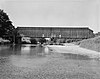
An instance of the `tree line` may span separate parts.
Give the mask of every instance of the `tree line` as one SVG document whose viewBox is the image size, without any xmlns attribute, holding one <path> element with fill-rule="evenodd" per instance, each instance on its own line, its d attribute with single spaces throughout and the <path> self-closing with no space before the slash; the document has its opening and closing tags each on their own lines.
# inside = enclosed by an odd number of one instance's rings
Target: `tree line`
<svg viewBox="0 0 100 79">
<path fill-rule="evenodd" d="M 16 38 L 17 33 L 18 34 L 13 24 L 12 23 L 12 22 L 7 14 L 8 13 L 6 13 L 2 10 L 0 8 L 0 37 L 5 38 L 11 41 L 11 42 L 15 41 L 13 39 L 14 35 Z"/>
</svg>

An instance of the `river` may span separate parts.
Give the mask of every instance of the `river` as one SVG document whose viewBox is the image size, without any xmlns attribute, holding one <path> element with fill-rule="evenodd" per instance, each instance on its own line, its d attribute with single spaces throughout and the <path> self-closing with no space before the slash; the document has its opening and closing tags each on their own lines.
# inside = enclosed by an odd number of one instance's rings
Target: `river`
<svg viewBox="0 0 100 79">
<path fill-rule="evenodd" d="M 16 46 L 8 45 L 1 45 L 0 48 L 0 79 L 99 79 L 100 77 L 100 61 L 98 60 L 88 58 L 90 57 L 85 56 L 70 54 L 62 54 L 53 52 L 46 47 L 34 46 L 35 45 L 25 44 L 23 45 L 14 45 Z"/>
</svg>

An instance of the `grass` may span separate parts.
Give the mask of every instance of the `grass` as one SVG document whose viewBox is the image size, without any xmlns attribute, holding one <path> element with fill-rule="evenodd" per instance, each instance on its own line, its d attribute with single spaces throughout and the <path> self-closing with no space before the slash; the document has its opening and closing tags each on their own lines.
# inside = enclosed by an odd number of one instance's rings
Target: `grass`
<svg viewBox="0 0 100 79">
<path fill-rule="evenodd" d="M 79 45 L 80 45 L 80 47 L 86 48 L 92 50 L 99 52 L 100 52 L 100 36 L 96 37 L 93 38 L 87 39 L 74 43 L 74 44 Z"/>
</svg>

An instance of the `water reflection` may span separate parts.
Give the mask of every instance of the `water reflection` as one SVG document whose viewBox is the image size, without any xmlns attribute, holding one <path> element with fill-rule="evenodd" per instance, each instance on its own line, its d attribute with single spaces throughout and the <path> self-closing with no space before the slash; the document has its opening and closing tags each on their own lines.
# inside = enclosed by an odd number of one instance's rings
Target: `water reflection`
<svg viewBox="0 0 100 79">
<path fill-rule="evenodd" d="M 21 53 L 22 55 L 27 54 L 29 54 L 31 49 L 29 48 L 31 47 L 21 47 Z"/>
<path fill-rule="evenodd" d="M 10 64 L 17 66 L 30 66 L 30 67 L 34 65 L 41 64 L 39 63 L 47 62 L 48 60 L 48 55 L 49 55 L 51 54 L 48 48 L 49 47 L 42 47 L 31 45 L 23 44 L 25 45 L 19 45 L 11 46 L 13 45 L 3 46 L 4 45 L 0 46 L 0 66 L 3 62 L 3 64 L 11 63 Z M 68 54 L 64 53 L 61 55 L 63 55 L 65 59 L 78 60 L 92 60 L 87 56 L 80 55 L 74 54 L 70 54 L 70 53 Z M 59 56 L 56 52 L 56 56 L 54 53 L 54 57 L 58 58 L 56 57 Z M 53 56 L 52 54 L 51 58 Z"/>
<path fill-rule="evenodd" d="M 53 76 L 52 74 L 53 70 L 55 74 L 57 71 L 57 75 L 53 74 L 55 75 L 54 78 L 58 75 L 59 72 L 64 75 L 68 74 L 69 78 L 70 76 L 74 76 L 73 78 L 77 76 L 79 76 L 81 79 L 80 75 L 76 75 L 82 73 L 81 77 L 82 76 L 83 78 L 87 74 L 88 75 L 91 76 L 97 73 L 98 72 L 97 76 L 99 75 L 100 69 L 100 62 L 98 61 L 92 60 L 88 60 L 88 57 L 84 56 L 68 54 L 64 54 L 52 53 L 51 56 L 47 47 L 42 47 L 31 45 L 17 45 L 13 46 L 9 45 L 10 46 L 0 46 L 0 78 L 3 79 L 23 79 L 28 78 L 26 79 L 40 78 L 46 78 L 41 76 L 43 74 L 43 76 L 48 76 L 50 74 L 52 79 L 53 77 L 51 76 Z M 63 70 L 65 71 L 69 71 L 69 73 L 63 72 Z M 93 77 L 86 77 L 86 79 L 91 78 Z M 31 76 L 37 76 L 37 77 L 33 77 Z M 38 74 L 40 76 L 38 78 Z M 66 59 L 64 58 L 65 56 L 66 58 Z M 52 71 L 52 72 L 48 72 L 51 71 Z M 100 78 L 99 76 L 98 79 Z M 50 77 L 46 77 L 48 78 Z M 61 77 L 60 79 L 62 79 Z M 42 68 L 44 69 L 41 69 Z M 86 71 L 88 72 L 85 72 Z M 45 75 L 46 74 L 48 75 Z M 27 76 L 29 77 L 26 77 Z"/>
<path fill-rule="evenodd" d="M 49 51 L 47 47 L 42 47 L 31 45 L 26 45 L 28 44 L 24 45 L 19 45 L 11 46 L 13 45 L 5 46 L 1 46 L 0 49 L 0 56 L 4 56 L 15 55 L 25 55 L 30 56 L 28 55 L 32 56 L 36 55 L 37 56 L 42 56 L 49 53 Z"/>
<path fill-rule="evenodd" d="M 10 45 L 8 46 L 0 46 L 1 50 L 0 48 L 0 67 L 3 67 L 5 70 L 5 66 L 9 67 L 7 66 L 12 65 L 13 67 L 17 66 L 15 67 L 27 67 L 31 68 L 40 66 L 40 65 L 48 62 L 49 61 L 51 60 L 48 58 L 48 54 L 50 58 L 50 53 L 48 48 L 46 47 L 42 47 L 31 45 L 16 45 L 14 46 Z M 87 61 L 88 59 L 88 63 L 90 63 L 92 65 L 100 66 L 98 65 L 100 64 L 99 61 L 92 60 L 87 56 L 72 54 L 69 53 L 69 54 L 64 53 L 64 54 L 59 55 L 57 52 L 56 54 L 52 54 L 51 56 L 51 58 L 52 56 L 51 61 L 53 57 L 55 59 L 53 60 L 61 58 L 69 60 L 74 60 L 76 63 L 76 60 L 80 62 L 80 60 L 82 60 Z"/>
<path fill-rule="evenodd" d="M 48 48 L 46 47 L 42 47 L 31 45 L 26 45 L 28 44 L 24 45 L 26 44 L 22 45 L 17 45 L 13 46 L 13 45 L 4 46 L 0 46 L 0 65 L 2 65 L 2 66 L 7 64 L 7 63 L 15 66 L 22 67 L 31 67 L 36 66 L 43 63 L 43 62 L 47 62 L 47 60 L 46 56 L 49 52 Z"/>
</svg>

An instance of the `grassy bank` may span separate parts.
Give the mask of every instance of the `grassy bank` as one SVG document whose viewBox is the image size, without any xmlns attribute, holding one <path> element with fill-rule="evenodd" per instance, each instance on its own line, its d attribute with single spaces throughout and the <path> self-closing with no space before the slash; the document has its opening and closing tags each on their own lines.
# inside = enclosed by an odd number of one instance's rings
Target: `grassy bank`
<svg viewBox="0 0 100 79">
<path fill-rule="evenodd" d="M 80 47 L 86 48 L 92 50 L 99 52 L 100 52 L 100 36 L 97 37 L 89 39 L 87 39 L 80 41 L 74 44 L 80 45 Z"/>
</svg>

